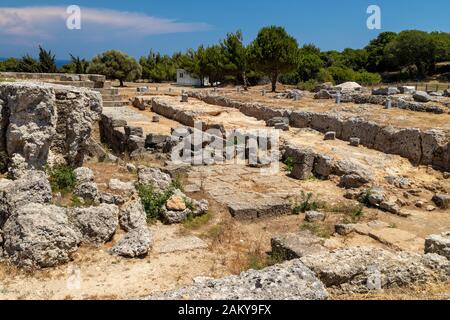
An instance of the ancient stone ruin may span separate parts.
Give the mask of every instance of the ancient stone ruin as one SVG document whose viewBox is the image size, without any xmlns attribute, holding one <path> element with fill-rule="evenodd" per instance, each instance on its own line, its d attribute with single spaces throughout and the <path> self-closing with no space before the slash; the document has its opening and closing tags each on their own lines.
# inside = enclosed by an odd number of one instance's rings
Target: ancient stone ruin
<svg viewBox="0 0 450 320">
<path fill-rule="evenodd" d="M 304 299 L 319 300 L 405 290 L 419 286 L 446 284 L 450 280 L 449 240 L 450 218 L 450 121 L 448 97 L 418 91 L 408 86 L 367 89 L 356 83 L 318 86 L 313 92 L 290 89 L 274 94 L 261 87 L 251 88 L 246 92 L 232 88 L 186 90 L 168 85 L 157 88 L 136 83 L 124 88 L 112 88 L 103 78 L 62 76 L 45 78 L 1 82 L 0 87 L 0 146 L 2 176 L 0 182 L 0 269 L 7 265 L 29 270 L 45 269 L 51 274 L 63 268 L 77 266 L 121 298 L 168 299 Z M 86 276 L 81 291 L 96 294 L 100 289 Z"/>
</svg>

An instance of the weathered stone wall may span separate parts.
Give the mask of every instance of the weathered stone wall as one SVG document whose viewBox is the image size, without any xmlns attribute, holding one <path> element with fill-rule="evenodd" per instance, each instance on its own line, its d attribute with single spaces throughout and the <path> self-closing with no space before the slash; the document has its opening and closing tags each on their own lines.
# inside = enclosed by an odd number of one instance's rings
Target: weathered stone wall
<svg viewBox="0 0 450 320">
<path fill-rule="evenodd" d="M 40 83 L 22 82 L 0 84 L 0 106 L 1 112 L 0 127 L 1 133 L 0 152 L 5 152 L 10 159 L 15 155 L 20 155 L 31 168 L 40 169 L 49 161 L 50 154 L 58 158 L 62 158 L 69 164 L 77 166 L 82 164 L 86 145 L 91 133 L 93 123 L 98 120 L 102 109 L 102 100 L 100 94 L 86 89 Z"/>
<path fill-rule="evenodd" d="M 77 74 L 55 73 L 36 73 L 14 72 L 0 72 L 0 77 L 9 79 L 28 80 L 33 80 L 42 81 L 46 80 L 55 81 L 82 81 L 105 82 L 107 78 L 103 75 L 89 74 Z"/>
<path fill-rule="evenodd" d="M 191 96 L 207 103 L 228 107 L 236 108 L 246 115 L 262 120 L 267 120 L 272 117 L 279 116 L 289 117 L 291 126 L 299 128 L 310 128 L 322 132 L 335 131 L 337 138 L 347 141 L 353 137 L 361 138 L 361 145 L 386 153 L 399 155 L 408 159 L 415 165 L 431 165 L 441 170 L 450 171 L 450 144 L 448 134 L 441 130 L 422 130 L 415 128 L 398 128 L 384 125 L 358 118 L 352 118 L 346 119 L 335 113 L 320 113 L 304 111 L 292 111 L 274 108 L 256 103 L 248 103 L 232 100 L 225 97 L 209 95 L 205 95 L 201 93 L 190 93 Z"/>
<path fill-rule="evenodd" d="M 161 115 L 165 117 L 176 121 L 182 124 L 190 127 L 194 127 L 194 125 L 196 118 L 196 114 L 193 112 L 184 110 L 176 107 L 158 98 L 154 98 L 152 101 L 152 111 Z"/>
</svg>

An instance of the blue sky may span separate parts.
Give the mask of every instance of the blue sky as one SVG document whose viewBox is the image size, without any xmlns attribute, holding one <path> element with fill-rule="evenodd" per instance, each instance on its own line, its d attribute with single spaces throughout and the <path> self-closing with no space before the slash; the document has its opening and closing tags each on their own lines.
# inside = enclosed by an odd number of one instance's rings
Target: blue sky
<svg viewBox="0 0 450 320">
<path fill-rule="evenodd" d="M 244 32 L 245 41 L 249 42 L 254 38 L 261 27 L 274 24 L 284 26 L 290 34 L 296 37 L 300 44 L 314 43 L 323 50 L 341 50 L 347 47 L 360 48 L 364 46 L 381 31 L 398 31 L 406 29 L 436 30 L 450 32 L 450 1 L 446 0 L 344 0 L 323 0 L 319 1 L 287 0 L 229 0 L 225 1 L 205 0 L 164 0 L 102 1 L 98 0 L 40 1 L 0 0 L 0 57 L 21 56 L 26 53 L 36 54 L 38 44 L 56 53 L 58 59 L 67 59 L 70 53 L 88 58 L 107 49 L 119 49 L 137 57 L 147 54 L 151 48 L 164 53 L 171 53 L 204 44 L 212 44 L 223 38 L 228 32 L 240 29 Z M 81 6 L 82 30 L 67 30 L 65 25 L 66 7 L 73 4 Z M 372 4 L 380 6 L 382 14 L 382 30 L 370 30 L 366 28 L 367 7 Z"/>
</svg>

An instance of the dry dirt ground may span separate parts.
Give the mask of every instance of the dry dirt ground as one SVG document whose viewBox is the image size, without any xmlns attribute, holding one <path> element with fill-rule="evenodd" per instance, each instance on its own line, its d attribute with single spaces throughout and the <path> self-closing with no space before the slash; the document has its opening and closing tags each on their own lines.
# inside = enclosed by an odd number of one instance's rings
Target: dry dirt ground
<svg viewBox="0 0 450 320">
<path fill-rule="evenodd" d="M 282 163 L 279 172 L 271 176 L 262 176 L 258 168 L 252 168 L 236 164 L 226 164 L 193 168 L 180 179 L 184 186 L 197 185 L 201 191 L 186 194 L 195 199 L 207 199 L 211 205 L 207 217 L 179 225 L 167 226 L 157 222 L 150 225 L 154 235 L 154 248 L 147 257 L 139 260 L 129 260 L 110 256 L 107 251 L 121 237 L 119 232 L 109 244 L 98 248 L 84 247 L 79 250 L 70 264 L 55 268 L 26 272 L 4 263 L 0 263 L 0 299 L 125 299 L 134 298 L 191 284 L 194 277 L 202 276 L 220 277 L 252 268 L 261 268 L 274 262 L 266 254 L 270 249 L 270 240 L 274 235 L 302 230 L 305 226 L 303 214 L 272 217 L 249 221 L 240 221 L 232 218 L 226 206 L 235 199 L 245 199 L 246 195 L 264 195 L 281 197 L 294 202 L 301 201 L 301 194 L 313 193 L 313 200 L 320 204 L 327 215 L 326 222 L 314 225 L 314 232 L 324 239 L 325 246 L 331 249 L 361 245 L 387 248 L 391 250 L 405 249 L 423 253 L 423 241 L 426 236 L 449 230 L 450 224 L 450 212 L 442 210 L 429 211 L 415 206 L 413 202 L 422 199 L 431 205 L 432 191 L 426 188 L 432 185 L 450 193 L 450 180 L 444 178 L 442 173 L 426 167 L 414 167 L 406 159 L 362 147 L 354 148 L 342 141 L 323 141 L 323 135 L 310 130 L 292 129 L 281 134 L 281 138 L 294 144 L 305 145 L 338 159 L 349 159 L 368 169 L 376 183 L 386 188 L 391 196 L 408 203 L 403 209 L 411 215 L 407 218 L 364 207 L 361 215 L 355 216 L 356 201 L 344 199 L 345 190 L 338 187 L 335 179 L 324 181 L 316 179 L 301 181 L 289 178 Z M 344 114 L 361 116 L 397 126 L 450 129 L 450 115 L 437 115 L 393 109 L 384 111 L 381 106 L 356 106 L 352 104 L 342 104 L 337 111 Z M 264 123 L 233 110 L 205 104 L 199 101 L 193 100 L 182 106 L 189 110 L 201 111 L 201 120 L 224 124 L 226 128 L 264 128 Z M 450 299 L 450 282 L 363 295 L 337 296 L 333 299 Z M 337 107 L 328 102 L 275 100 L 273 96 L 261 97 L 258 87 L 245 94 L 237 93 L 235 88 L 224 88 L 222 93 L 244 101 L 258 101 L 275 106 L 316 111 L 328 111 Z M 143 127 L 146 133 L 169 133 L 171 128 L 179 126 L 175 121 L 162 117 L 157 124 L 151 122 L 153 113 L 148 110 L 140 111 L 129 106 L 122 110 L 131 124 Z M 137 177 L 119 165 L 90 161 L 85 165 L 93 169 L 99 189 L 107 192 L 109 179 L 115 178 L 125 181 L 135 181 Z M 137 86 L 150 86 L 152 95 L 174 96 L 173 103 L 177 101 L 182 88 L 168 85 L 157 85 L 136 84 L 120 91 L 124 96 L 133 97 Z M 410 179 L 421 192 L 419 197 L 407 198 L 404 190 L 388 185 L 385 180 L 386 175 L 395 175 Z M 207 248 L 161 253 L 163 247 L 186 240 L 195 235 L 207 244 Z M 361 232 L 345 237 L 333 235 L 334 224 L 350 220 L 360 225 Z M 139 160 L 135 163 L 163 167 L 163 160 L 156 158 Z M 375 220 L 385 222 L 384 227 L 380 229 L 370 227 Z"/>
</svg>

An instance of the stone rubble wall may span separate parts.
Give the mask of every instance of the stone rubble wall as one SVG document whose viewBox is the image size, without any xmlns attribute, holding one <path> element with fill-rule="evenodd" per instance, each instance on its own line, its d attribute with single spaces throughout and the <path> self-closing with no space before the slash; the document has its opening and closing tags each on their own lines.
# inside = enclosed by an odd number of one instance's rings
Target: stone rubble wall
<svg viewBox="0 0 450 320">
<path fill-rule="evenodd" d="M 36 73 L 14 72 L 0 72 L 0 76 L 6 78 L 10 78 L 24 80 L 30 79 L 35 80 L 44 80 L 67 81 L 86 81 L 90 80 L 91 81 L 106 81 L 106 77 L 104 75 L 88 74 L 78 74 L 56 73 Z"/>
<path fill-rule="evenodd" d="M 233 100 L 225 97 L 212 95 L 206 95 L 191 91 L 190 96 L 211 104 L 239 109 L 243 114 L 261 120 L 267 120 L 276 116 L 289 117 L 291 126 L 298 128 L 310 128 L 324 133 L 328 131 L 335 131 L 338 139 L 348 141 L 354 137 L 360 138 L 363 146 L 389 154 L 395 154 L 407 158 L 415 165 L 431 165 L 439 170 L 450 171 L 450 151 L 449 132 L 433 129 L 424 131 L 416 128 L 399 128 L 387 126 L 355 117 L 346 119 L 335 113 L 321 113 L 305 111 L 293 111 L 271 107 L 258 103 L 249 103 Z"/>
<path fill-rule="evenodd" d="M 82 164 L 93 124 L 98 120 L 102 110 L 102 99 L 99 93 L 86 89 L 42 83 L 20 82 L 6 83 L 0 84 L 0 130 L 1 134 L 0 151 L 6 153 L 10 159 L 15 155 L 20 155 L 30 168 L 41 169 L 50 160 L 64 159 L 70 165 L 78 166 Z"/>
<path fill-rule="evenodd" d="M 101 141 L 109 146 L 115 154 L 129 153 L 146 148 L 152 148 L 164 152 L 170 140 L 170 135 L 153 134 L 151 133 L 144 135 L 143 128 L 139 127 L 129 126 L 126 120 L 120 119 L 110 115 L 102 114 L 99 124 Z"/>
</svg>

